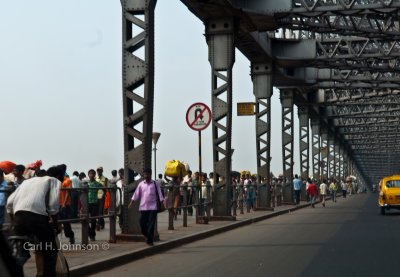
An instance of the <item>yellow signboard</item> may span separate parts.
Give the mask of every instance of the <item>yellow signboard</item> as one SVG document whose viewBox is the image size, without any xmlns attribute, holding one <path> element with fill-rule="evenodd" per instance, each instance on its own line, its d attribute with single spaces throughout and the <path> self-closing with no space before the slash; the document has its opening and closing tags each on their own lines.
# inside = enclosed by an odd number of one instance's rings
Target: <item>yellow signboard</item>
<svg viewBox="0 0 400 277">
<path fill-rule="evenodd" d="M 245 102 L 241 103 L 237 103 L 237 115 L 239 116 L 243 116 L 254 115 L 255 113 L 254 109 L 255 103 L 253 102 Z"/>
</svg>

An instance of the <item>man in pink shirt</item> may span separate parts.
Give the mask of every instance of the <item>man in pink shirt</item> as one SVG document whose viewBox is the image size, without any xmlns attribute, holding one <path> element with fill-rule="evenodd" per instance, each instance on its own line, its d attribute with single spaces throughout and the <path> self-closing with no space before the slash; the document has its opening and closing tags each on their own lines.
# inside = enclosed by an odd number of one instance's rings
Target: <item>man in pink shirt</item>
<svg viewBox="0 0 400 277">
<path fill-rule="evenodd" d="M 142 233 L 146 238 L 148 245 L 152 246 L 154 239 L 154 232 L 155 224 L 157 216 L 157 192 L 161 203 L 164 199 L 160 187 L 158 183 L 151 179 L 152 170 L 148 168 L 143 171 L 144 180 L 140 182 L 136 188 L 134 193 L 129 204 L 128 208 L 130 208 L 133 202 L 140 200 L 139 211 L 141 212 L 140 225 Z"/>
</svg>

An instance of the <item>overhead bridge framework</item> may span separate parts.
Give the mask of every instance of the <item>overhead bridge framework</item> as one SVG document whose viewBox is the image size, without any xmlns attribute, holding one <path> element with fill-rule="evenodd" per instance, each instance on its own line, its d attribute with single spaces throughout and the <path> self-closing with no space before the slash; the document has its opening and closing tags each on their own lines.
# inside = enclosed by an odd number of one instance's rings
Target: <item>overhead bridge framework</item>
<svg viewBox="0 0 400 277">
<path fill-rule="evenodd" d="M 271 120 L 275 115 L 271 114 L 271 98 L 274 87 L 279 89 L 282 106 L 282 143 L 283 201 L 293 203 L 292 181 L 294 170 L 293 154 L 299 150 L 300 161 L 299 170 L 303 179 L 312 176 L 319 181 L 323 178 L 343 179 L 347 175 L 355 175 L 362 185 L 369 186 L 377 182 L 379 178 L 399 171 L 400 150 L 398 133 L 400 117 L 400 103 L 398 96 L 400 92 L 400 24 L 399 20 L 400 0 L 201 0 L 181 0 L 191 13 L 204 22 L 206 39 L 204 47 L 208 47 L 211 77 L 210 84 L 210 97 L 212 105 L 213 170 L 217 186 L 221 189 L 215 195 L 214 216 L 231 217 L 230 193 L 232 142 L 232 71 L 235 60 L 235 49 L 240 50 L 251 63 L 250 73 L 256 106 L 255 125 L 258 183 L 262 187 L 271 185 L 270 170 L 271 150 Z M 138 184 L 134 173 L 151 166 L 151 156 L 154 86 L 154 12 L 157 0 L 121 0 L 123 36 L 122 40 L 125 159 L 125 169 L 128 187 L 133 188 Z M 139 232 L 137 227 L 127 224 L 124 228 L 124 233 L 135 234 Z M 294 129 L 299 128 L 299 149 L 294 149 Z M 259 207 L 269 207 L 268 197 L 260 197 Z M 145 57 L 140 57 L 135 53 L 140 49 L 144 49 Z M 298 116 L 299 127 L 295 125 L 294 116 Z M 294 106 L 298 107 L 299 115 L 294 115 Z"/>
</svg>

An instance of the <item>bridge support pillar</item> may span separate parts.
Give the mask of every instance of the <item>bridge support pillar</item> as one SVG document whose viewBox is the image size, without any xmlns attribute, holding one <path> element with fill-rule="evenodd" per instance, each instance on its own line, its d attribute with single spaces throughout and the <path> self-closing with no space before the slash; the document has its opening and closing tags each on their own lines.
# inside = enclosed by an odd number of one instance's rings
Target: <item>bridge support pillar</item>
<svg viewBox="0 0 400 277">
<path fill-rule="evenodd" d="M 334 146 L 334 178 L 337 179 L 338 179 L 339 174 L 340 170 L 340 150 L 339 143 L 336 139 L 335 141 Z"/>
<path fill-rule="evenodd" d="M 137 240 L 145 240 L 141 233 L 138 220 L 140 216 L 137 202 L 131 210 L 127 208 L 132 192 L 138 184 L 140 180 L 135 180 L 135 173 L 141 173 L 144 168 L 151 168 L 152 146 L 153 110 L 154 88 L 154 11 L 157 0 L 125 0 L 121 1 L 122 7 L 122 19 L 123 30 L 122 34 L 123 38 L 122 42 L 123 72 L 123 107 L 124 129 L 124 161 L 125 175 L 124 177 L 126 184 L 124 196 L 124 222 L 122 230 L 122 234 L 118 236 L 120 239 Z M 144 58 L 138 55 L 137 50 L 144 48 Z"/>
<path fill-rule="evenodd" d="M 255 117 L 256 131 L 256 142 L 257 164 L 257 174 L 258 178 L 257 182 L 258 198 L 258 202 L 255 208 L 261 210 L 271 209 L 271 194 L 269 188 L 271 184 L 270 166 L 271 156 L 270 150 L 271 148 L 271 97 L 273 93 L 272 80 L 272 63 L 257 63 L 251 65 L 251 74 L 253 85 L 253 92 L 255 96 L 256 104 L 256 113 Z"/>
<path fill-rule="evenodd" d="M 309 156 L 309 134 L 310 130 L 309 123 L 309 111 L 307 106 L 298 106 L 299 126 L 299 148 L 300 152 L 301 174 L 301 178 L 303 182 L 309 177 L 309 167 L 310 161 Z M 306 200 L 306 192 L 302 185 L 301 196 L 301 200 Z"/>
<path fill-rule="evenodd" d="M 329 178 L 333 178 L 335 174 L 335 150 L 334 148 L 335 140 L 333 136 L 334 135 L 328 134 L 327 146 L 328 150 L 327 157 L 327 183 Z"/>
<path fill-rule="evenodd" d="M 282 107 L 282 141 L 283 169 L 283 173 L 284 177 L 282 190 L 283 194 L 283 202 L 287 204 L 294 204 L 294 194 L 292 182 L 293 178 L 293 168 L 294 134 L 294 122 L 293 118 L 294 116 L 293 109 L 294 105 L 293 101 L 295 90 L 293 89 L 286 89 L 280 91 L 280 96 Z"/>
<path fill-rule="evenodd" d="M 343 162 L 344 156 L 344 149 L 342 145 L 340 143 L 339 146 L 339 168 L 338 179 L 342 179 L 344 175 L 344 169 L 343 165 L 344 161 Z"/>
<path fill-rule="evenodd" d="M 321 155 L 321 176 L 320 181 L 321 183 L 323 179 L 327 179 L 328 177 L 328 169 L 329 165 L 328 162 L 328 158 L 330 154 L 329 152 L 328 137 L 328 131 L 326 127 L 327 126 L 321 125 L 320 129 L 321 143 L 320 149 Z"/>
<path fill-rule="evenodd" d="M 231 174 L 232 161 L 231 157 L 232 153 L 231 143 L 232 131 L 232 71 L 235 60 L 235 48 L 234 44 L 235 28 L 235 23 L 233 18 L 211 18 L 206 23 L 206 37 L 209 53 L 209 60 L 212 72 L 212 126 L 213 148 L 213 162 L 214 180 L 216 188 L 213 195 L 213 215 L 219 218 L 224 217 L 230 218 L 232 213 L 231 208 L 232 204 L 231 193 L 232 189 Z"/>
<path fill-rule="evenodd" d="M 319 130 L 320 126 L 319 119 L 317 118 L 311 118 L 312 139 L 312 158 L 313 174 L 313 178 L 315 179 L 319 179 L 321 174 L 320 167 L 321 163 L 320 156 L 320 137 Z"/>
<path fill-rule="evenodd" d="M 342 177 L 344 178 L 348 176 L 349 174 L 349 164 L 348 155 L 345 149 L 344 148 L 343 157 L 343 175 Z"/>
</svg>

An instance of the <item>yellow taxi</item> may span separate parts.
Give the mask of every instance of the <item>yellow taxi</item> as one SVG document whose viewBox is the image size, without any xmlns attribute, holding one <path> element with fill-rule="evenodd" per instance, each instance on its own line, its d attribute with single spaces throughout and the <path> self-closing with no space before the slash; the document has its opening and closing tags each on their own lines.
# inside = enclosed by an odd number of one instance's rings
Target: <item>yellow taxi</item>
<svg viewBox="0 0 400 277">
<path fill-rule="evenodd" d="M 386 177 L 381 180 L 379 184 L 379 194 L 378 203 L 380 207 L 380 211 L 382 215 L 384 215 L 386 211 L 392 208 L 396 209 L 400 209 L 400 175 L 394 175 L 392 176 Z"/>
</svg>

